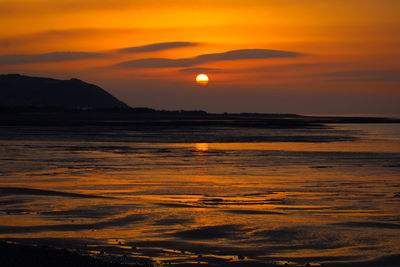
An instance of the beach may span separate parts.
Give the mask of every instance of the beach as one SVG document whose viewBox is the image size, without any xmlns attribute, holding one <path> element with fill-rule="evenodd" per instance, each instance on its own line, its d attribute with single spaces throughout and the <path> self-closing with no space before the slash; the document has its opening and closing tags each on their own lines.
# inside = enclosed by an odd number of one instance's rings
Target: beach
<svg viewBox="0 0 400 267">
<path fill-rule="evenodd" d="M 124 122 L 119 121 L 113 126 L 88 123 L 57 125 L 2 125 L 0 156 L 0 237 L 7 252 L 11 249 L 14 255 L 38 253 L 46 256 L 47 248 L 58 255 L 53 249 L 68 250 L 64 263 L 71 257 L 85 265 L 86 259 L 94 266 L 109 266 L 111 261 L 135 265 L 141 264 L 189 266 L 198 264 L 228 266 L 305 266 L 394 266 L 400 252 L 399 193 L 399 165 L 400 153 L 398 124 L 325 124 L 320 122 L 294 127 L 247 127 L 185 124 L 179 127 L 149 126 L 140 129 L 124 126 Z"/>
</svg>

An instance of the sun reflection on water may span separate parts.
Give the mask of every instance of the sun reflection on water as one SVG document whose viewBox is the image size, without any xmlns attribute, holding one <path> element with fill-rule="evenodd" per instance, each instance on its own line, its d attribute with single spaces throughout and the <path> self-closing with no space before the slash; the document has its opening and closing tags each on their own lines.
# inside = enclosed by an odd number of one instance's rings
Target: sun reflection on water
<svg viewBox="0 0 400 267">
<path fill-rule="evenodd" d="M 201 152 L 205 152 L 209 150 L 209 146 L 208 143 L 197 143 L 195 144 L 196 150 L 196 151 Z"/>
<path fill-rule="evenodd" d="M 244 267 L 247 260 L 280 264 L 304 265 L 304 258 L 322 259 L 310 265 L 345 257 L 369 257 L 372 250 L 375 256 L 387 255 L 387 247 L 394 253 L 399 253 L 400 249 L 397 220 L 399 216 L 398 202 L 400 185 L 398 168 L 399 148 L 397 139 L 360 139 L 350 142 L 269 142 L 247 143 L 242 142 L 194 143 L 88 142 L 84 144 L 80 141 L 49 141 L 35 140 L 24 143 L 17 141 L 4 141 L 0 147 L 0 159 L 7 159 L 8 164 L 0 164 L 0 238 L 27 240 L 35 244 L 41 242 L 83 251 L 101 258 L 127 255 L 127 261 L 133 263 L 153 260 L 165 264 L 219 263 L 224 266 L 240 260 Z"/>
</svg>

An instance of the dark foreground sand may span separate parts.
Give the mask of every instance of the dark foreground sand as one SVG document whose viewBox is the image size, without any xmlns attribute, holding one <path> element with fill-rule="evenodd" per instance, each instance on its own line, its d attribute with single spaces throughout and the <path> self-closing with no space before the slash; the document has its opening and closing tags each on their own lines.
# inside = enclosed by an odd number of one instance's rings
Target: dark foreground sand
<svg viewBox="0 0 400 267">
<path fill-rule="evenodd" d="M 63 267 L 85 267 L 83 266 L 92 267 L 109 267 L 128 266 L 118 263 L 112 263 L 103 261 L 89 256 L 81 255 L 79 253 L 70 251 L 63 249 L 58 249 L 47 247 L 31 246 L 11 244 L 11 243 L 0 242 L 0 266 L 7 267 L 48 267 L 52 266 Z"/>
<path fill-rule="evenodd" d="M 118 263 L 120 262 L 108 262 L 86 255 L 82 255 L 77 252 L 71 251 L 64 249 L 58 249 L 50 247 L 23 245 L 5 242 L 0 242 L 0 266 L 5 267 L 48 267 L 52 266 L 61 267 L 110 267 L 133 266 L 154 266 L 150 263 L 136 264 L 137 265 Z M 318 266 L 335 266 L 339 267 L 362 266 L 373 267 L 371 266 L 393 267 L 400 266 L 400 255 L 396 254 L 397 255 L 390 255 L 374 259 L 375 260 L 346 263 L 328 263 Z M 266 264 L 250 261 L 238 261 L 225 264 L 223 266 L 307 266 L 311 266 L 308 264 L 282 265 Z M 198 265 L 200 264 L 179 264 L 173 266 L 191 266 Z M 208 265 L 203 263 L 202 265 Z"/>
</svg>

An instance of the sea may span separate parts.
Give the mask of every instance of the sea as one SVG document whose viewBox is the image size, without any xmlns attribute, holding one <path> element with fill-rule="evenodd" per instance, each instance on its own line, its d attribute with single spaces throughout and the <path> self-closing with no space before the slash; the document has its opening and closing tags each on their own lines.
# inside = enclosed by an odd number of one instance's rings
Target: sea
<svg viewBox="0 0 400 267">
<path fill-rule="evenodd" d="M 292 129 L 268 129 L 237 127 L 188 127 L 184 130 L 169 128 L 135 130 L 102 126 L 0 126 L 0 240 L 14 243 L 63 248 L 105 260 L 125 263 L 150 264 L 155 266 L 203 264 L 247 266 L 251 264 L 267 264 L 297 266 L 372 261 L 378 258 L 400 254 L 400 124 L 381 124 L 330 124 L 323 127 Z"/>
</svg>

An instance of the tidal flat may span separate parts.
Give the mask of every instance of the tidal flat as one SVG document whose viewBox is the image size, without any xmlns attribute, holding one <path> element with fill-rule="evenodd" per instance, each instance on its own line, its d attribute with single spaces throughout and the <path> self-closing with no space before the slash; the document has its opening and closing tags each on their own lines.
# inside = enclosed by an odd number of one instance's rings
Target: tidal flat
<svg viewBox="0 0 400 267">
<path fill-rule="evenodd" d="M 67 119 L 54 124 L 54 120 L 41 120 L 37 114 L 33 120 L 11 115 L 0 117 L 0 240 L 23 245 L 34 245 L 68 249 L 106 261 L 118 259 L 120 263 L 185 266 L 195 264 L 234 265 L 278 265 L 353 266 L 357 264 L 375 266 L 394 266 L 400 252 L 400 123 L 372 123 L 322 118 L 289 117 L 240 119 L 230 117 L 206 120 L 164 118 L 155 122 L 109 118 L 108 122 L 94 118 L 89 120 Z"/>
</svg>

